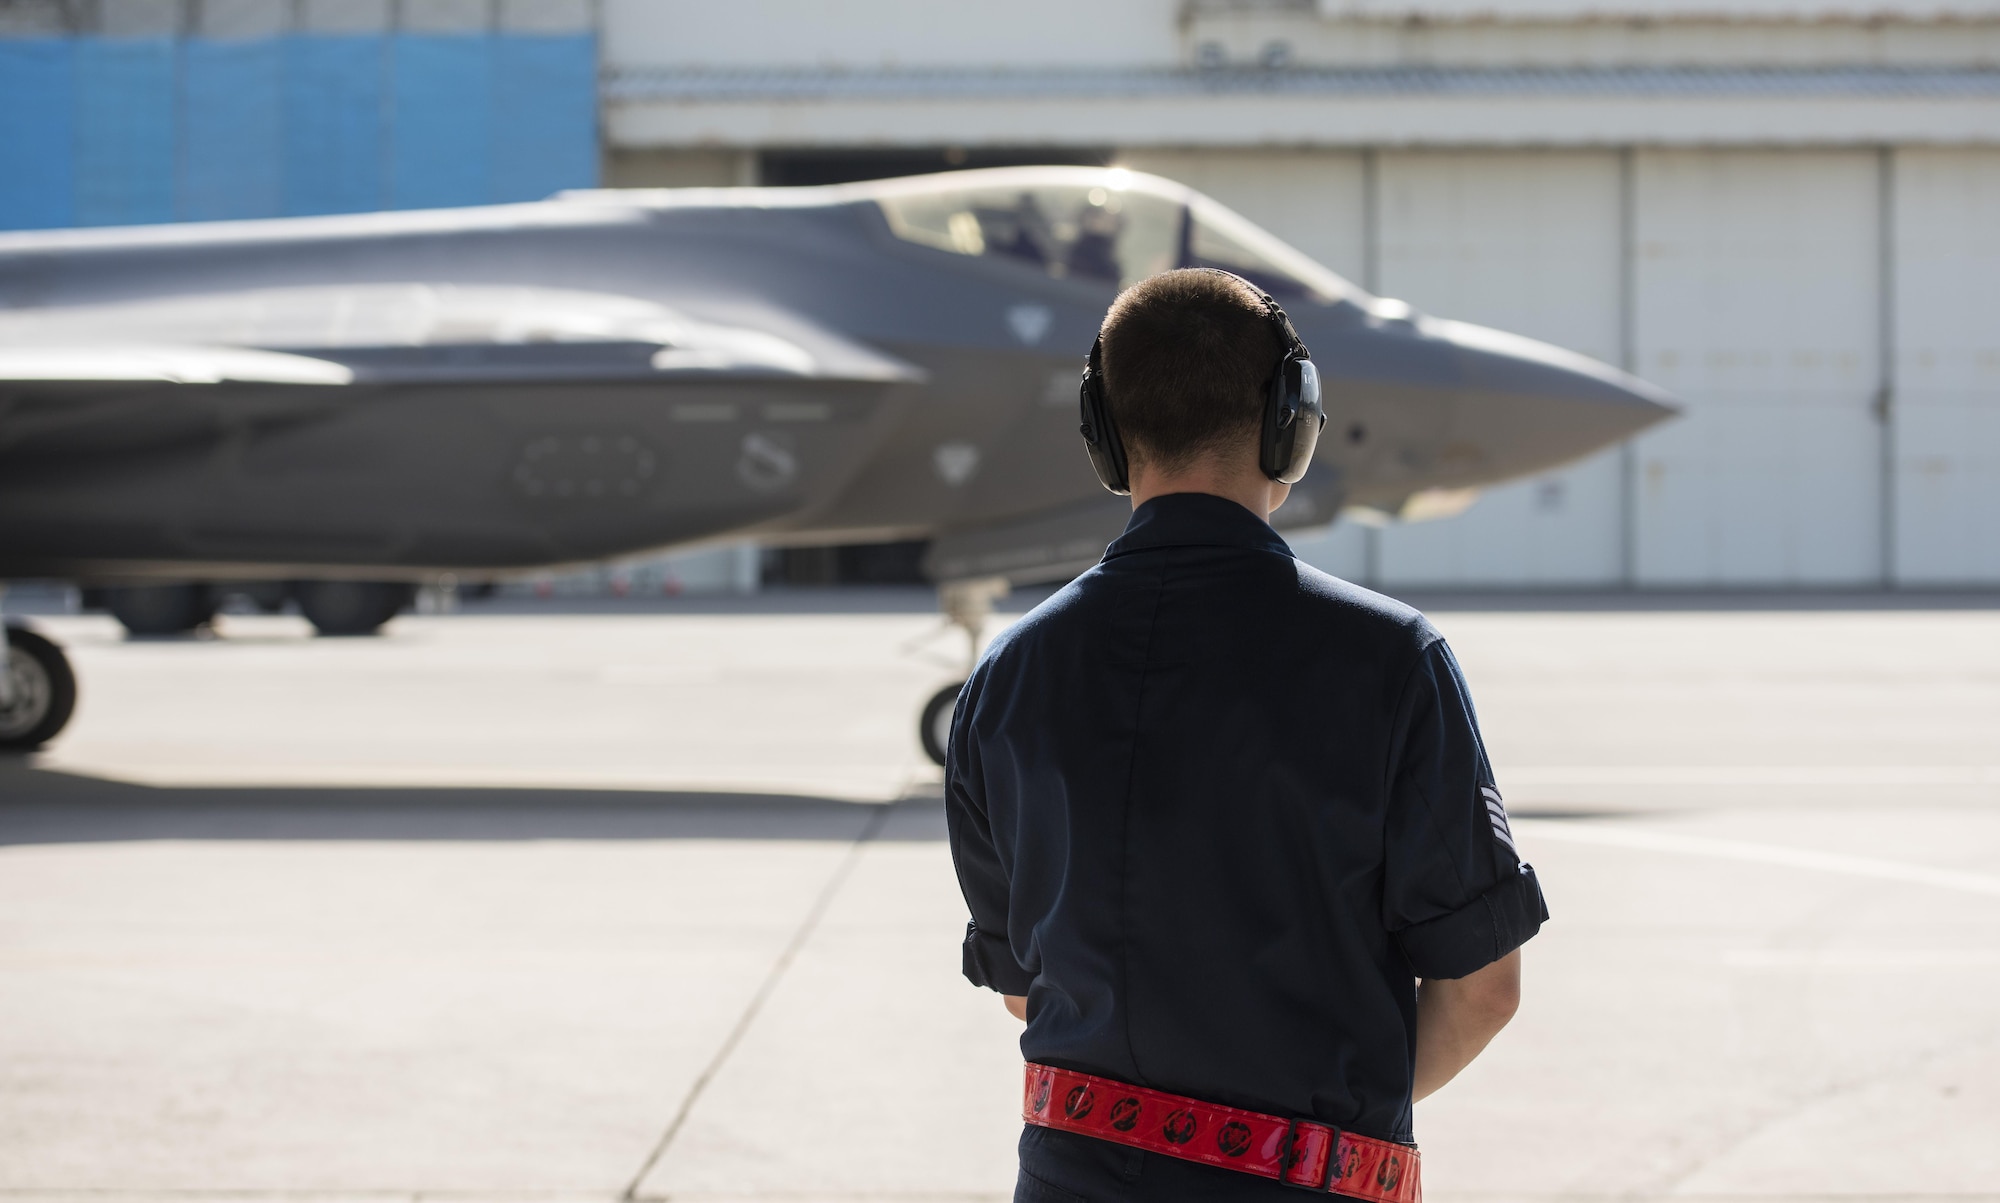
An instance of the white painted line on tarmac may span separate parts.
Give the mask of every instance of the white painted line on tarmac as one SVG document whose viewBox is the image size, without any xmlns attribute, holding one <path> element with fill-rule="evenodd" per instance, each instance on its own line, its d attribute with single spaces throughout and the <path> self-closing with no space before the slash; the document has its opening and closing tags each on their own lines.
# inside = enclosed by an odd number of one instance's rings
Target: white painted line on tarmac
<svg viewBox="0 0 2000 1203">
<path fill-rule="evenodd" d="M 1503 770 L 1498 776 L 1509 786 L 1894 786 L 2000 785 L 2000 765 L 1961 765 L 1746 765 L 1742 766 L 1660 765 L 1566 765 L 1522 766 Z"/>
<path fill-rule="evenodd" d="M 296 759 L 267 762 L 227 762 L 219 758 L 149 759 L 143 749 L 140 755 L 121 755 L 106 762 L 49 751 L 27 757 L 27 767 L 127 785 L 166 789 L 317 789 L 326 788 L 439 789 L 502 789 L 711 794 L 784 795 L 877 805 L 896 800 L 907 792 L 903 783 L 923 777 L 923 768 L 901 771 L 863 769 L 788 773 L 759 766 L 735 776 L 689 772 L 678 766 L 564 764 L 553 767 L 457 764 L 446 765 L 342 763 Z"/>
<path fill-rule="evenodd" d="M 1905 862 L 1774 845 L 1676 834 L 1629 827 L 1578 823 L 1570 821 L 1517 819 L 1516 824 L 1531 841 L 1545 840 L 1749 862 L 1931 886 L 1971 893 L 2000 896 L 2000 876 L 1941 868 Z"/>
<path fill-rule="evenodd" d="M 2000 949 L 1888 949 L 1884 948 L 1768 949 L 1747 948 L 1724 951 L 1722 964 L 1737 969 L 1877 972 L 1900 972 L 1916 969 L 2000 968 Z"/>
</svg>

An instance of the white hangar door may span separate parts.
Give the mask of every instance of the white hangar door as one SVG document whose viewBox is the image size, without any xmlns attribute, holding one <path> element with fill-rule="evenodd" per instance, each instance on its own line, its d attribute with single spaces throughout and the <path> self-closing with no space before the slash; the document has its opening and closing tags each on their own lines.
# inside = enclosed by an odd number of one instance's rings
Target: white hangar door
<svg viewBox="0 0 2000 1203">
<path fill-rule="evenodd" d="M 1906 584 L 1963 584 L 2000 582 L 2000 152 L 1989 150 L 1912 150 L 1899 152 L 1894 162 L 1893 433 L 1895 476 L 1892 541 L 1895 579 Z"/>
<path fill-rule="evenodd" d="M 1882 427 L 1873 410 L 1880 383 L 1880 178 L 1873 152 L 1659 151 L 1636 155 L 1635 334 L 1638 372 L 1686 401 L 1686 416 L 1641 437 L 1638 451 L 1636 568 L 1641 583 L 1669 585 L 1875 584 L 1881 580 Z"/>
<path fill-rule="evenodd" d="M 1614 152 L 1384 152 L 1378 162 L 1379 291 L 1428 313 L 1479 323 L 1552 343 L 1614 365 L 1620 362 L 1621 243 L 1619 162 Z M 1606 585 L 1621 579 L 1623 515 L 1618 454 L 1615 450 L 1537 478 L 1488 490 L 1471 510 L 1450 519 L 1388 526 L 1380 534 L 1379 575 L 1384 585 Z"/>
</svg>

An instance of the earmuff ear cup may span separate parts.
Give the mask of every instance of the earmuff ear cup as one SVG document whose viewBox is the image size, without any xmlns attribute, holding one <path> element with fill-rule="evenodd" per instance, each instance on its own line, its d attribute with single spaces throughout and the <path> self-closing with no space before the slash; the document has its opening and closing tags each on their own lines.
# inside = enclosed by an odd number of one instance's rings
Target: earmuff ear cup
<svg viewBox="0 0 2000 1203">
<path fill-rule="evenodd" d="M 1295 343 L 1273 375 L 1264 413 L 1260 449 L 1260 467 L 1269 479 L 1288 484 L 1298 483 L 1310 466 L 1325 419 L 1317 367 L 1303 356 L 1303 345 Z"/>
<path fill-rule="evenodd" d="M 1311 465 L 1320 438 L 1327 420 L 1317 366 L 1308 359 L 1298 359 L 1293 364 L 1300 378 L 1297 399 L 1297 414 L 1292 424 L 1289 464 L 1274 478 L 1282 483 L 1293 484 L 1302 479 Z"/>
<path fill-rule="evenodd" d="M 1275 480 L 1291 464 L 1291 451 L 1297 416 L 1296 407 L 1290 400 L 1295 396 L 1290 379 L 1293 362 L 1288 354 L 1276 367 L 1268 384 L 1261 424 L 1260 449 L 1260 468 L 1267 477 Z"/>
<path fill-rule="evenodd" d="M 1260 468 L 1269 479 L 1288 484 L 1297 483 L 1309 468 L 1325 418 L 1316 366 L 1310 362 L 1310 355 L 1280 303 L 1265 290 L 1258 289 L 1283 351 L 1268 386 L 1260 443 Z"/>
<path fill-rule="evenodd" d="M 1107 490 L 1119 495 L 1130 495 L 1128 463 L 1121 437 L 1110 417 L 1103 389 L 1100 340 L 1094 343 L 1079 386 L 1080 408 L 1080 432 L 1085 440 L 1087 454 L 1097 477 Z"/>
</svg>

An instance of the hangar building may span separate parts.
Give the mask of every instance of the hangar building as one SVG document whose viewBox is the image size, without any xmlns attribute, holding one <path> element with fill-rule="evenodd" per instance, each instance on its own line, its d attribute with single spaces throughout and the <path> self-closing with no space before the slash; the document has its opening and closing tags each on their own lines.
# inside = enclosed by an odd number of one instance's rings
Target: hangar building
<svg viewBox="0 0 2000 1203">
<path fill-rule="evenodd" d="M 1632 369 L 1684 398 L 1688 415 L 1616 452 L 1486 495 L 1466 513 L 1429 522 L 1342 526 L 1299 547 L 1329 570 L 1387 587 L 1778 588 L 1958 587 L 2000 584 L 2000 0 L 969 0 L 951 5 L 875 0 L 0 0 L 0 36 L 15 48 L 50 34 L 176 42 L 155 90 L 182 106 L 169 186 L 153 185 L 150 212 L 209 217 L 218 172 L 251 172 L 268 211 L 472 202 L 570 184 L 670 185 L 815 182 L 968 165 L 1053 161 L 1118 163 L 1171 176 L 1211 193 L 1366 287 L 1429 311 L 1539 337 Z M 306 162 L 274 168 L 190 150 L 187 129 L 245 119 L 225 97 L 274 70 L 273 103 L 297 113 L 287 58 L 214 76 L 232 43 L 288 43 L 376 36 L 380 127 L 349 130 L 377 174 L 361 194 L 328 196 Z M 35 200 L 18 182 L 22 123 L 1 109 L 0 224 L 67 224 L 91 213 L 29 223 L 9 216 Z M 595 103 L 601 158 L 563 157 Z M 188 93 L 188 79 L 222 79 L 220 95 Z M 119 123 L 80 109 L 79 129 Z"/>
<path fill-rule="evenodd" d="M 1301 548 L 1330 569 L 1388 586 L 1819 587 L 1967 585 L 2000 581 L 2000 2 L 1965 0 L 1035 0 L 941 6 L 888 1 L 608 2 L 603 12 L 607 183 L 732 183 L 811 171 L 816 153 L 989 162 L 1051 149 L 1157 171 L 1208 191 L 1370 289 L 1433 311 L 1539 337 L 1633 369 L 1686 399 L 1688 415 L 1625 449 L 1489 495 L 1454 519 L 1338 531 Z"/>
</svg>

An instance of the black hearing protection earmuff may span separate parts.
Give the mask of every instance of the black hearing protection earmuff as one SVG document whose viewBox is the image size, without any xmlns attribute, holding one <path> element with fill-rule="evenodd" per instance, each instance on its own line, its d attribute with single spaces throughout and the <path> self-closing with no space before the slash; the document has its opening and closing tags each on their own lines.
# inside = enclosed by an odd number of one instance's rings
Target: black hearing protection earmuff
<svg viewBox="0 0 2000 1203">
<path fill-rule="evenodd" d="M 1261 428 L 1260 466 L 1267 478 L 1290 485 L 1301 479 L 1309 466 L 1326 418 L 1317 370 L 1284 309 L 1265 291 L 1242 281 L 1259 293 L 1284 351 L 1268 382 Z M 1080 384 L 1081 431 L 1095 474 L 1107 489 L 1122 496 L 1130 493 L 1129 466 L 1124 444 L 1110 416 L 1103 383 L 1101 335 L 1093 344 Z M 1239 280 L 1234 274 L 1214 269 L 1204 269 Z"/>
</svg>

